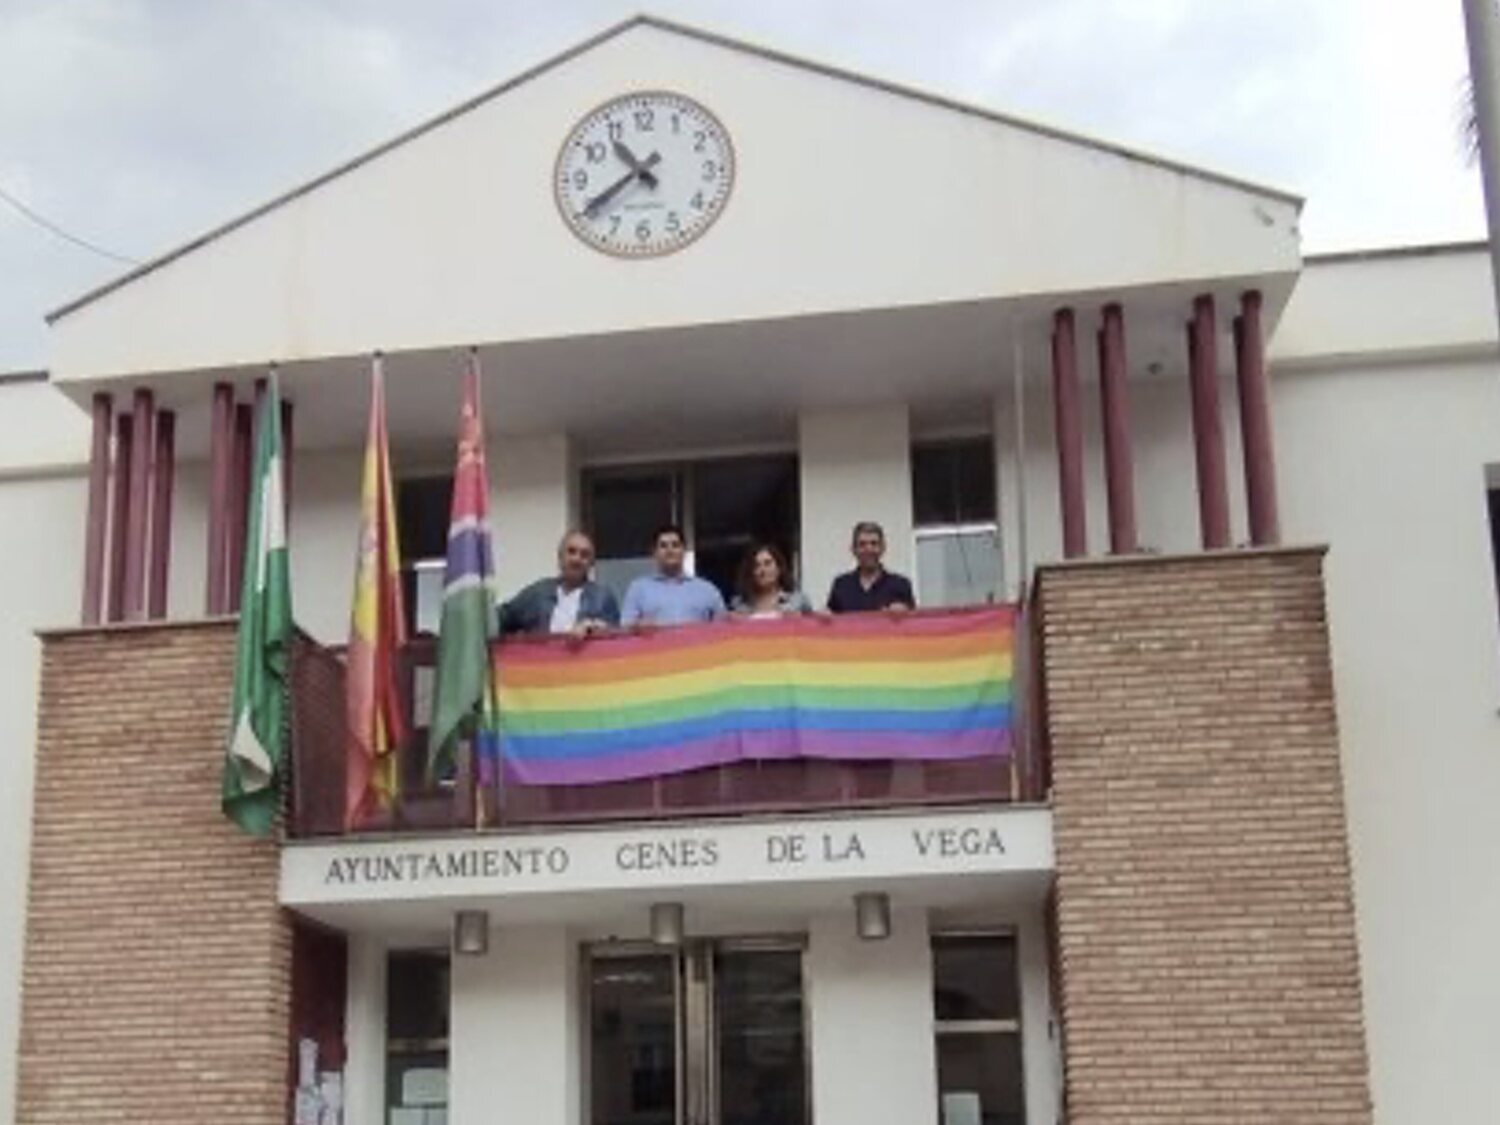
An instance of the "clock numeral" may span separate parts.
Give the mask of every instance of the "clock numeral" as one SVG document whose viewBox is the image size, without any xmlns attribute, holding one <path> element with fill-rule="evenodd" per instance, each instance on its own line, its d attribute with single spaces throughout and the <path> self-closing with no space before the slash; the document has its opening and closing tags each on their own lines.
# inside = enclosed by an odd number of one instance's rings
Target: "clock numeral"
<svg viewBox="0 0 1500 1125">
<path fill-rule="evenodd" d="M 572 182 L 575 189 L 582 192 L 587 186 L 588 182 L 588 173 L 582 169 L 578 169 L 573 172 L 572 177 Z"/>
<path fill-rule="evenodd" d="M 608 136 L 611 141 L 618 141 L 623 139 L 623 124 L 608 118 L 606 124 Z"/>
<path fill-rule="evenodd" d="M 694 140 L 693 151 L 697 153 L 705 152 L 707 135 L 705 131 L 699 130 L 693 133 Z"/>
<path fill-rule="evenodd" d="M 680 123 L 680 115 L 675 112 L 671 114 L 671 127 L 674 135 L 680 134 L 681 130 Z"/>
<path fill-rule="evenodd" d="M 702 191 L 701 190 L 694 194 L 690 201 L 690 206 L 699 211 L 703 210 L 705 205 Z"/>
<path fill-rule="evenodd" d="M 704 160 L 702 167 L 702 178 L 706 181 L 711 181 L 717 177 L 719 166 L 715 160 Z"/>
<path fill-rule="evenodd" d="M 654 110 L 648 106 L 636 110 L 634 115 L 637 132 L 649 132 L 654 131 Z"/>
<path fill-rule="evenodd" d="M 606 153 L 606 146 L 601 142 L 590 142 L 585 146 L 584 151 L 587 159 L 589 163 L 600 163 L 605 159 Z"/>
<path fill-rule="evenodd" d="M 670 211 L 667 216 L 665 223 L 666 229 L 671 235 L 678 235 L 681 231 L 681 225 L 677 211 Z"/>
<path fill-rule="evenodd" d="M 615 236 L 618 232 L 621 222 L 621 216 L 617 214 L 610 216 L 610 236 Z"/>
<path fill-rule="evenodd" d="M 642 220 L 637 225 L 635 229 L 635 234 L 638 241 L 643 243 L 649 240 L 651 236 L 651 228 L 648 220 Z"/>
</svg>

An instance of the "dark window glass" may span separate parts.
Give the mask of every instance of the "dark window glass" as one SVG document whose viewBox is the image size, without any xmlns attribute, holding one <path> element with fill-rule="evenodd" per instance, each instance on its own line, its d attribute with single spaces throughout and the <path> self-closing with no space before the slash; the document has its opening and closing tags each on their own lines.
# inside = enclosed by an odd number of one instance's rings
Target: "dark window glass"
<svg viewBox="0 0 1500 1125">
<path fill-rule="evenodd" d="M 1017 1019 L 1019 1012 L 1019 992 L 1014 940 L 1007 935 L 946 935 L 933 938 L 934 1007 L 937 1021 Z"/>
<path fill-rule="evenodd" d="M 652 536 L 662 524 L 680 520 L 678 497 L 680 486 L 677 473 L 670 469 L 603 472 L 590 477 L 588 489 L 588 513 L 598 559 L 627 559 L 651 556 Z"/>
<path fill-rule="evenodd" d="M 440 605 L 443 573 L 441 565 L 434 565 L 432 561 L 445 559 L 451 511 L 452 476 L 406 478 L 395 483 L 397 525 L 402 573 L 401 578 L 408 634 L 414 636 L 422 632 L 435 632 Z"/>
<path fill-rule="evenodd" d="M 793 455 L 727 458 L 647 468 L 601 469 L 585 475 L 585 513 L 598 550 L 597 577 L 622 597 L 631 580 L 652 570 L 653 533 L 666 522 L 683 524 L 696 574 L 715 584 L 728 601 L 734 594 L 738 566 L 753 543 L 766 540 L 781 548 L 796 572 L 800 514 L 797 460 Z"/>
<path fill-rule="evenodd" d="M 446 953 L 420 952 L 391 953 L 387 963 L 387 1046 L 386 1091 L 387 1112 L 398 1109 L 440 1109 L 446 1106 L 446 1079 L 449 1044 L 450 963 Z"/>
<path fill-rule="evenodd" d="M 590 1115 L 593 1125 L 674 1125 L 676 1118 L 677 1007 L 674 960 L 665 954 L 600 958 L 590 963 Z"/>
<path fill-rule="evenodd" d="M 803 1033 L 803 1001 L 800 953 L 793 951 L 720 952 L 716 962 L 715 983 L 718 1020 L 719 1103 L 722 1125 L 805 1125 L 808 1119 L 806 1061 Z"/>
<path fill-rule="evenodd" d="M 450 519 L 452 476 L 407 478 L 396 483 L 396 511 L 402 563 L 407 566 L 424 559 L 441 558 L 445 556 Z"/>
<path fill-rule="evenodd" d="M 1019 1035 L 1012 1033 L 941 1033 L 937 1035 L 938 1083 L 940 1098 L 940 1121 L 971 1122 L 976 1120 L 983 1125 L 1024 1125 L 1024 1088 Z M 978 1115 L 973 1114 L 977 1102 Z"/>
<path fill-rule="evenodd" d="M 997 512 L 995 467 L 992 441 L 988 437 L 915 446 L 912 451 L 913 517 L 917 526 L 993 522 Z"/>
<path fill-rule="evenodd" d="M 786 556 L 795 575 L 797 568 L 797 548 L 800 517 L 797 460 L 791 456 L 703 461 L 692 466 L 692 531 L 696 574 L 716 584 L 728 602 L 736 592 L 737 572 L 746 553 L 758 542 L 767 541 L 778 547 Z"/>
<path fill-rule="evenodd" d="M 1492 563 L 1494 568 L 1497 593 L 1500 593 L 1500 487 L 1490 487 L 1487 491 L 1487 505 L 1492 552 Z"/>
</svg>

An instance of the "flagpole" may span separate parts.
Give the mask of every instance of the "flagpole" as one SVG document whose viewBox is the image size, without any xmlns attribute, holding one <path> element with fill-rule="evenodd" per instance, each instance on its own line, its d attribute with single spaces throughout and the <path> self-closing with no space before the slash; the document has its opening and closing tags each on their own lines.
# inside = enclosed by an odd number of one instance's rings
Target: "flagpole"
<svg viewBox="0 0 1500 1125">
<path fill-rule="evenodd" d="M 484 701 L 488 696 L 487 692 L 481 696 L 481 716 L 476 720 L 474 736 L 469 743 L 473 785 L 475 828 L 476 832 L 483 831 L 486 825 L 486 779 L 479 760 L 479 740 L 481 736 L 482 716 Z M 474 407 L 482 433 L 482 399 L 480 391 L 481 373 L 477 346 L 470 345 L 468 359 L 468 373 L 473 389 Z M 486 636 L 485 647 L 487 681 L 493 681 L 493 670 L 490 664 L 491 647 Z M 488 487 L 487 475 L 484 486 Z"/>
<path fill-rule="evenodd" d="M 486 798 L 492 789 L 496 800 L 496 824 L 502 820 L 505 795 L 504 777 L 497 729 L 491 729 L 498 721 L 498 701 L 496 697 L 495 656 L 495 589 L 492 553 L 489 572 L 484 576 L 484 601 L 487 629 L 484 650 L 484 693 L 481 699 L 481 714 L 471 752 L 479 747 L 481 738 L 487 738 L 490 743 L 486 756 L 493 775 L 487 783 L 482 771 L 476 771 L 476 776 L 481 783 L 475 787 L 479 802 L 477 827 L 483 829 L 488 823 Z M 469 356 L 477 429 L 481 436 L 480 455 L 484 457 L 484 403 L 482 387 L 484 375 L 479 346 L 470 345 Z M 486 466 L 483 474 L 484 506 L 488 513 L 489 474 Z M 493 552 L 492 538 L 489 545 Z"/>
<path fill-rule="evenodd" d="M 428 736 L 428 775 L 437 780 L 452 771 L 457 783 L 454 796 L 457 823 L 471 822 L 477 832 L 493 821 L 487 795 L 493 790 L 499 803 L 498 727 L 492 645 L 495 638 L 493 552 L 488 513 L 489 490 L 485 456 L 481 389 L 482 375 L 477 348 L 470 348 L 464 367 L 441 614 L 436 653 L 433 713 Z"/>
</svg>

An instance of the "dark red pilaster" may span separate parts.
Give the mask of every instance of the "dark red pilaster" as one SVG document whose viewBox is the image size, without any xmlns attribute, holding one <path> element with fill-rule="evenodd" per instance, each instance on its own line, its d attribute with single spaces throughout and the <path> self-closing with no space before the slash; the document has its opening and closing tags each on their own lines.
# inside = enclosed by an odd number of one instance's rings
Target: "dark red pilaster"
<svg viewBox="0 0 1500 1125">
<path fill-rule="evenodd" d="M 1059 463 L 1059 482 L 1064 556 L 1068 559 L 1087 555 L 1086 510 L 1081 409 L 1081 392 L 1078 375 L 1074 314 L 1070 308 L 1055 312 L 1052 340 L 1053 382 L 1056 441 Z"/>
<path fill-rule="evenodd" d="M 81 618 L 85 625 L 99 624 L 103 617 L 105 567 L 109 511 L 110 448 L 112 416 L 112 397 L 106 393 L 96 393 L 92 400 L 92 427 L 89 484 L 86 521 L 84 576 Z"/>
<path fill-rule="evenodd" d="M 214 386 L 211 413 L 209 506 L 207 516 L 207 543 L 205 611 L 209 617 L 226 613 L 228 608 L 227 588 L 228 520 L 231 475 L 234 393 L 231 384 L 218 383 Z"/>
<path fill-rule="evenodd" d="M 292 402 L 284 399 L 281 402 L 281 437 L 283 476 L 283 489 L 287 524 L 289 528 L 292 506 L 293 478 L 293 456 L 294 448 L 293 437 L 294 431 L 293 426 L 294 414 Z"/>
<path fill-rule="evenodd" d="M 1256 545 L 1275 545 L 1280 543 L 1279 517 L 1269 395 L 1262 326 L 1262 295 L 1253 290 L 1242 295 L 1241 312 L 1235 323 L 1237 375 L 1246 481 L 1247 503 L 1251 542 Z"/>
<path fill-rule="evenodd" d="M 175 414 L 170 411 L 159 411 L 156 417 L 155 432 L 155 450 L 153 461 L 147 616 L 152 619 L 166 618 L 172 529 L 175 464 Z"/>
<path fill-rule="evenodd" d="M 253 434 L 254 430 L 253 407 L 249 404 L 239 404 L 234 407 L 233 422 L 233 451 L 229 516 L 227 569 L 228 573 L 227 612 L 237 612 L 239 608 L 243 574 L 245 534 L 248 510 Z"/>
<path fill-rule="evenodd" d="M 1102 327 L 1098 333 L 1106 479 L 1112 554 L 1134 553 L 1138 546 L 1134 489 L 1132 437 L 1126 381 L 1127 370 L 1123 312 L 1119 304 L 1111 304 L 1104 307 Z"/>
<path fill-rule="evenodd" d="M 1193 302 L 1193 316 L 1187 327 L 1193 428 L 1202 546 L 1208 550 L 1224 549 L 1231 545 L 1226 461 L 1217 376 L 1216 321 L 1214 301 L 1211 295 L 1201 295 Z"/>
<path fill-rule="evenodd" d="M 126 550 L 123 603 L 125 620 L 139 620 L 145 616 L 145 597 L 150 498 L 151 459 L 154 452 L 154 396 L 150 390 L 138 389 L 133 395 L 132 414 L 133 439 L 129 495 L 129 508 L 125 532 Z"/>
<path fill-rule="evenodd" d="M 124 619 L 124 592 L 126 572 L 126 529 L 130 510 L 131 488 L 131 470 L 133 459 L 133 436 L 131 415 L 122 411 L 116 418 L 116 435 L 112 470 L 109 551 L 107 574 L 107 621 L 116 622 Z"/>
</svg>

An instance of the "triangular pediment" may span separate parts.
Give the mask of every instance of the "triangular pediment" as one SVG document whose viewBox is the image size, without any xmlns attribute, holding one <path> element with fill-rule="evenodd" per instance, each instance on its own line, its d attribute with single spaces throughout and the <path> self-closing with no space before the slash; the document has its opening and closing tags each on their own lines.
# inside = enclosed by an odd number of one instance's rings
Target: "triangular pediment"
<svg viewBox="0 0 1500 1125">
<path fill-rule="evenodd" d="M 620 25 L 56 312 L 52 374 L 60 380 L 479 343 L 537 339 L 968 301 L 1105 293 L 1139 287 L 1287 274 L 1298 264 L 1295 197 L 642 16 Z M 560 150 L 576 125 L 609 99 L 640 90 L 665 90 L 709 108 L 732 142 L 736 172 L 717 219 L 701 237 L 674 253 L 638 260 L 600 252 L 572 232 L 554 191 Z"/>
</svg>

